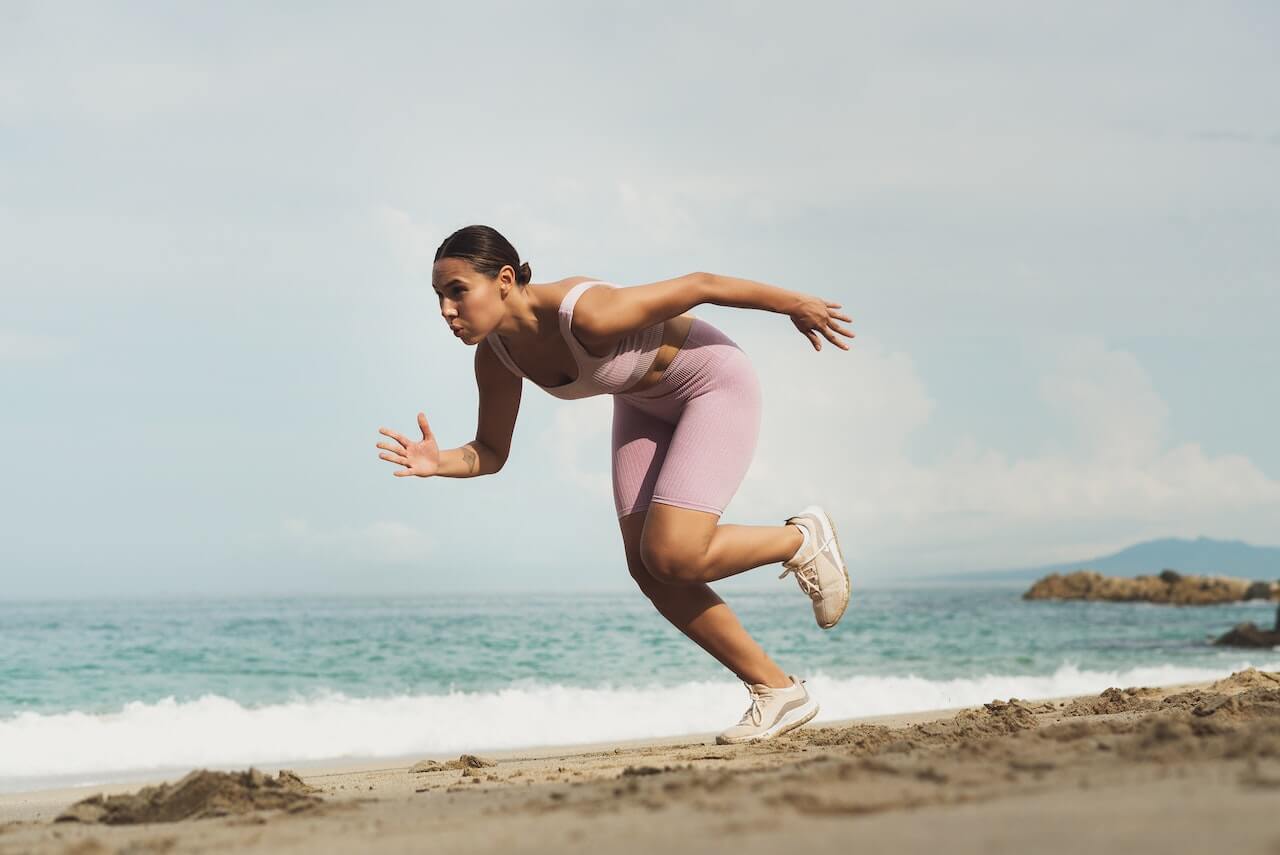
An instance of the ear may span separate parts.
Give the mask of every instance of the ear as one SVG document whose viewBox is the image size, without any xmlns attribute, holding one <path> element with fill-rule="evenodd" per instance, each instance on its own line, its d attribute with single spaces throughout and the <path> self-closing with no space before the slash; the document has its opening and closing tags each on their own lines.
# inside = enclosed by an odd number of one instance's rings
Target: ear
<svg viewBox="0 0 1280 855">
<path fill-rule="evenodd" d="M 515 283 L 515 274 L 513 269 L 508 265 L 504 265 L 499 272 L 497 279 L 499 286 L 501 296 L 504 300 Z"/>
</svg>

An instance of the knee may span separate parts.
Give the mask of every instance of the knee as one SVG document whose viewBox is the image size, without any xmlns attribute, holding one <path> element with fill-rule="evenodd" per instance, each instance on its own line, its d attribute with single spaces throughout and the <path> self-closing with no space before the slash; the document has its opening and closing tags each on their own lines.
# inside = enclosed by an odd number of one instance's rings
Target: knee
<svg viewBox="0 0 1280 855">
<path fill-rule="evenodd" d="M 701 577 L 701 556 L 663 544 L 658 544 L 642 541 L 640 551 L 643 568 L 653 580 L 666 585 L 690 585 L 697 584 Z"/>
<path fill-rule="evenodd" d="M 643 594 L 651 600 L 655 600 L 659 593 L 661 587 L 655 578 L 638 559 L 629 563 L 629 570 L 631 576 Z"/>
</svg>

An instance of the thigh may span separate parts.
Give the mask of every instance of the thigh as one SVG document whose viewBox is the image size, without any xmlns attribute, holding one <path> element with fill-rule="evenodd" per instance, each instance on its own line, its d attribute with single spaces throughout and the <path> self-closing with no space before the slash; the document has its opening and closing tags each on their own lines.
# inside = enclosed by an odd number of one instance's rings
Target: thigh
<svg viewBox="0 0 1280 855">
<path fill-rule="evenodd" d="M 646 553 L 674 557 L 705 552 L 722 513 L 745 476 L 754 454 L 760 426 L 760 399 L 758 381 L 745 355 L 740 354 L 720 364 L 716 384 L 687 403 L 677 424 L 656 481 L 642 542 Z"/>
<path fill-rule="evenodd" d="M 615 509 L 619 518 L 647 509 L 662 465 L 671 442 L 675 426 L 637 408 L 615 395 L 612 429 L 612 480 Z"/>
<path fill-rule="evenodd" d="M 653 489 L 653 502 L 719 516 L 737 491 L 753 459 L 760 426 L 760 392 L 755 374 L 744 353 L 735 352 L 734 356 L 721 361 L 707 389 L 686 403 L 673 433 Z"/>
<path fill-rule="evenodd" d="M 647 511 L 640 510 L 635 512 L 619 517 L 619 526 L 623 542 L 625 558 L 632 576 L 636 577 L 638 581 L 642 581 L 642 577 L 649 577 L 648 571 L 644 567 L 640 552 L 641 539 L 646 521 Z"/>
</svg>

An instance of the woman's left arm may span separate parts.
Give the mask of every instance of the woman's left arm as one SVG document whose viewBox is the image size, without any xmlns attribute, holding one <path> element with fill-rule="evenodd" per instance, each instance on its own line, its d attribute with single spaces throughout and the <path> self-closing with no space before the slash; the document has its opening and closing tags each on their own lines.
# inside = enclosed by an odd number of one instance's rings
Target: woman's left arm
<svg viewBox="0 0 1280 855">
<path fill-rule="evenodd" d="M 618 337 L 679 315 L 702 303 L 732 307 L 765 310 L 788 315 L 798 330 L 809 338 L 815 350 L 822 350 L 819 334 L 846 351 L 849 347 L 838 335 L 853 338 L 854 334 L 836 321 L 851 322 L 851 318 L 839 311 L 841 305 L 818 297 L 749 280 L 700 272 L 651 284 L 618 288 L 593 288 L 584 293 L 575 311 L 574 323 L 586 334 L 601 339 Z"/>
</svg>

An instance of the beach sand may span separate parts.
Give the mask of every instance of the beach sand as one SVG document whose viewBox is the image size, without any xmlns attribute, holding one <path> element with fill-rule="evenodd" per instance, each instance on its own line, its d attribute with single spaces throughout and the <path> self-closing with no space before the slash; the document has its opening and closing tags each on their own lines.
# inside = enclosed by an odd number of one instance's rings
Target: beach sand
<svg viewBox="0 0 1280 855">
<path fill-rule="evenodd" d="M 771 742 L 745 746 L 716 746 L 710 737 L 489 756 L 496 765 L 411 773 L 409 762 L 342 770 L 298 770 L 318 798 L 300 802 L 295 808 L 175 822 L 128 825 L 49 821 L 86 791 L 0 796 L 0 853 L 298 852 L 317 853 L 436 851 L 454 853 L 571 852 L 799 852 L 808 845 L 826 851 L 963 853 L 1170 852 L 1215 851 L 1280 855 L 1280 675 L 1247 671 L 1210 685 L 1120 690 L 1052 702 L 995 701 L 981 708 L 807 727 Z M 94 791 L 136 792 L 137 784 Z"/>
</svg>

